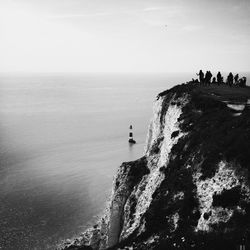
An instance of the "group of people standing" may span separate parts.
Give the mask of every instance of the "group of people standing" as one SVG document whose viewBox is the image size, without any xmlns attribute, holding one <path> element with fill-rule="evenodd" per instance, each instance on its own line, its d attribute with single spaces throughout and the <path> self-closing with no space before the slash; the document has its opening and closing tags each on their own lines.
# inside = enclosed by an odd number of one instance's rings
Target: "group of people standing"
<svg viewBox="0 0 250 250">
<path fill-rule="evenodd" d="M 209 71 L 208 71 L 204 74 L 202 70 L 201 69 L 197 75 L 199 76 L 199 83 L 203 85 L 208 85 L 212 84 L 223 85 L 221 84 L 227 85 L 231 87 L 233 86 L 242 87 L 246 87 L 246 77 L 239 77 L 239 74 L 233 75 L 231 71 L 229 74 L 225 82 L 224 81 L 223 77 L 220 72 L 218 72 L 216 77 L 213 77 L 212 73 Z"/>
</svg>

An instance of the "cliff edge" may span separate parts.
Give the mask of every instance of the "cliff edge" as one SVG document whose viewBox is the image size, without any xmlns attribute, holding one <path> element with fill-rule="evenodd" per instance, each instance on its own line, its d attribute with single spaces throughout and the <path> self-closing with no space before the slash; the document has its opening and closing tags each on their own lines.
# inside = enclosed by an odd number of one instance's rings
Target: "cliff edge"
<svg viewBox="0 0 250 250">
<path fill-rule="evenodd" d="M 224 86 L 201 86 L 195 82 L 176 86 L 159 94 L 154 104 L 152 120 L 149 127 L 145 151 L 145 155 L 137 161 L 124 163 L 120 166 L 114 179 L 112 193 L 110 202 L 103 217 L 97 225 L 87 231 L 78 239 L 65 245 L 63 249 L 138 249 L 142 250 L 155 249 L 202 249 L 206 250 L 219 249 L 236 249 L 241 244 L 249 246 L 248 240 L 250 236 L 250 185 L 249 180 L 250 160 L 250 88 L 240 88 Z"/>
</svg>

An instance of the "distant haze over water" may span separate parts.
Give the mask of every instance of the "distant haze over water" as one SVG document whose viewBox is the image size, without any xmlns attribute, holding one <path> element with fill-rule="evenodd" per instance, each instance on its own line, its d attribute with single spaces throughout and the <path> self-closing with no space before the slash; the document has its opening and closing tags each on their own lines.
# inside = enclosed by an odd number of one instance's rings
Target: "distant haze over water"
<svg viewBox="0 0 250 250">
<path fill-rule="evenodd" d="M 52 249 L 55 244 L 63 239 L 72 237 L 85 229 L 88 223 L 95 221 L 97 215 L 101 213 L 109 196 L 115 171 L 122 162 L 134 160 L 142 156 L 147 130 L 152 113 L 152 103 L 158 93 L 178 84 L 195 78 L 195 74 L 160 74 L 156 75 L 144 74 L 136 74 L 132 75 L 124 74 L 55 74 L 9 75 L 0 75 L 0 236 L 0 248 L 9 250 L 42 249 Z M 134 128 L 134 134 L 137 144 L 131 147 L 127 144 L 128 130 L 130 123 Z"/>
</svg>

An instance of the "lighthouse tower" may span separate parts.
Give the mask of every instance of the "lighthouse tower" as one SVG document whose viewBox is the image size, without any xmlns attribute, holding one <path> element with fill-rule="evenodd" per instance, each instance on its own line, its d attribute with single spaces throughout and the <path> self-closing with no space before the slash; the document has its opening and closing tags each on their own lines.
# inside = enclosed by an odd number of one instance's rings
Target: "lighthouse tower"
<svg viewBox="0 0 250 250">
<path fill-rule="evenodd" d="M 135 144 L 136 142 L 133 138 L 133 129 L 132 125 L 130 125 L 129 130 L 129 138 L 128 142 L 132 144 Z"/>
</svg>

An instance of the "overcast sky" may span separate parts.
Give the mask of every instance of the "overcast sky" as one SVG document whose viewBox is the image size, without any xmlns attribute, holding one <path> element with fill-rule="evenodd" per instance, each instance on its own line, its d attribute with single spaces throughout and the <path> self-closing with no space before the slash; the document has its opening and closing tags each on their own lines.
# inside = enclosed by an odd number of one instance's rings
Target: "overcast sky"
<svg viewBox="0 0 250 250">
<path fill-rule="evenodd" d="M 149 72 L 194 72 L 200 69 L 205 69 L 228 71 L 249 71 L 250 48 L 250 0 L 244 0 L 93 0 L 0 0 L 0 71 L 49 72 Z"/>
</svg>

